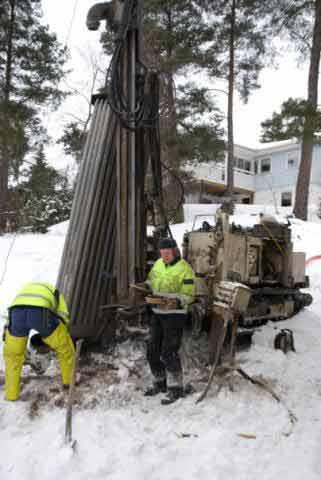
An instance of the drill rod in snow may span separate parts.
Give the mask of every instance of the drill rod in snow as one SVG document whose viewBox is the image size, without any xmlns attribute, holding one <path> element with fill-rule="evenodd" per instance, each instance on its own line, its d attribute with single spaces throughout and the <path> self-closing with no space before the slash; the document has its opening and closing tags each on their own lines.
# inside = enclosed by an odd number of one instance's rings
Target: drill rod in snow
<svg viewBox="0 0 321 480">
<path fill-rule="evenodd" d="M 72 408 L 74 399 L 74 395 L 78 362 L 80 355 L 81 347 L 84 339 L 81 339 L 76 342 L 76 350 L 74 359 L 74 363 L 72 372 L 71 381 L 69 389 L 69 393 L 67 405 L 66 419 L 65 432 L 65 444 L 69 444 L 73 447 L 75 446 L 76 440 L 72 441 Z"/>
</svg>

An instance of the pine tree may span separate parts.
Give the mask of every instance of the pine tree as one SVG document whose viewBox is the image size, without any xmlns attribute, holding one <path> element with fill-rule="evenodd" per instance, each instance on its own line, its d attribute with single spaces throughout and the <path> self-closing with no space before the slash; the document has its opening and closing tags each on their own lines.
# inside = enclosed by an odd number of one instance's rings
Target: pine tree
<svg viewBox="0 0 321 480">
<path fill-rule="evenodd" d="M 308 85 L 308 95 L 307 100 L 312 114 L 307 113 L 304 126 L 300 166 L 296 189 L 294 212 L 297 217 L 306 220 L 308 215 L 308 205 L 309 189 L 312 164 L 312 157 L 314 137 L 314 127 L 313 123 L 316 113 L 318 105 L 318 86 L 321 48 L 321 0 L 316 0 L 314 7 L 314 21 L 310 61 Z"/>
<path fill-rule="evenodd" d="M 76 163 L 80 163 L 84 146 L 88 133 L 88 129 L 94 109 L 91 96 L 104 87 L 106 74 L 102 66 L 108 62 L 104 54 L 100 52 L 98 55 L 93 52 L 82 52 L 82 56 L 85 61 L 84 68 L 86 68 L 88 75 L 85 76 L 82 82 L 77 81 L 77 86 L 68 84 L 69 93 L 76 99 L 80 99 L 82 104 L 87 103 L 86 114 L 77 117 L 72 121 L 63 126 L 63 133 L 56 143 L 62 144 L 65 154 L 69 155 L 75 159 Z"/>
<path fill-rule="evenodd" d="M 44 150 L 44 146 L 41 144 L 34 158 L 35 162 L 29 169 L 28 174 L 27 172 L 28 178 L 27 187 L 30 192 L 30 196 L 38 197 L 38 198 L 47 194 L 51 194 L 55 191 L 55 187 L 57 183 L 59 176 L 58 172 L 52 167 L 48 165 L 45 156 Z"/>
<path fill-rule="evenodd" d="M 42 107 L 57 107 L 64 96 L 57 86 L 64 73 L 63 68 L 66 58 L 65 49 L 60 46 L 55 36 L 49 32 L 48 27 L 41 24 L 41 0 L 2 0 L 0 7 L 0 214 L 0 232 L 3 228 L 5 223 L 5 216 L 4 212 L 9 203 L 8 192 L 9 174 L 17 174 L 25 156 L 35 150 L 39 142 L 43 143 L 46 139 L 46 133 L 41 121 L 40 116 Z"/>
<path fill-rule="evenodd" d="M 281 105 L 280 113 L 274 112 L 271 119 L 267 119 L 261 123 L 262 133 L 260 140 L 264 142 L 280 141 L 295 138 L 301 142 L 303 138 L 305 126 L 305 118 L 310 117 L 310 124 L 312 128 L 311 133 L 314 134 L 321 134 L 321 113 L 319 109 L 315 110 L 308 101 L 301 99 L 296 99 L 290 98 Z"/>
<path fill-rule="evenodd" d="M 86 139 L 87 133 L 82 125 L 81 128 L 78 122 L 74 121 L 65 125 L 63 134 L 56 143 L 62 144 L 65 154 L 71 156 L 75 159 L 78 164 L 80 163 L 83 149 Z"/>
<path fill-rule="evenodd" d="M 227 95 L 228 99 L 227 114 L 228 128 L 227 183 L 227 196 L 232 197 L 234 186 L 234 148 L 233 115 L 234 93 L 236 88 L 246 103 L 253 89 L 259 88 L 258 77 L 260 71 L 264 67 L 268 57 L 267 52 L 267 44 L 270 37 L 269 33 L 270 7 L 260 0 L 217 0 L 213 2 L 207 2 L 214 33 L 211 51 L 214 62 L 212 68 L 212 77 L 227 80 L 228 86 Z"/>
<path fill-rule="evenodd" d="M 196 162 L 221 159 L 224 147 L 222 123 L 222 116 L 211 99 L 208 90 L 197 85 L 192 81 L 186 81 L 187 77 L 192 77 L 195 72 L 205 71 L 212 62 L 208 54 L 208 42 L 212 39 L 213 33 L 205 18 L 202 2 L 198 2 L 190 0 L 144 0 L 143 51 L 145 64 L 159 72 L 161 81 L 161 120 L 160 118 L 162 160 L 176 175 L 180 175 L 180 168 L 187 160 Z M 177 204 L 180 190 L 175 179 L 167 173 L 164 183 L 166 193 L 165 197 L 173 208 Z M 111 54 L 115 45 L 108 31 L 102 38 L 103 44 L 107 53 Z"/>
<path fill-rule="evenodd" d="M 321 0 L 296 0 L 295 2 L 288 0 L 271 0 L 275 9 L 274 22 L 279 34 L 288 35 L 291 41 L 301 58 L 308 56 L 310 61 L 308 81 L 308 90 L 303 119 L 303 127 L 300 165 L 296 188 L 294 212 L 297 217 L 306 220 L 308 215 L 308 201 L 312 162 L 313 145 L 315 138 L 315 126 L 318 115 L 318 87 L 321 45 Z"/>
<path fill-rule="evenodd" d="M 22 216 L 23 217 L 22 226 L 31 228 L 31 231 L 45 233 L 48 227 L 55 224 L 68 219 L 71 211 L 73 193 L 66 174 L 60 173 L 46 162 L 43 145 L 41 145 L 34 159 L 35 162 L 25 173 L 26 180 L 18 185 L 18 190 L 24 192 L 24 204 Z"/>
<path fill-rule="evenodd" d="M 159 71 L 162 79 L 162 102 L 167 108 L 167 115 L 161 120 L 162 140 L 167 153 L 165 161 L 176 168 L 187 160 L 203 161 L 209 158 L 214 159 L 221 154 L 223 149 L 221 121 L 222 117 L 210 98 L 208 90 L 197 85 L 193 81 L 187 82 L 179 86 L 175 86 L 176 79 L 198 72 L 206 71 L 212 60 L 209 55 L 208 48 L 208 42 L 212 39 L 213 31 L 205 19 L 202 3 L 189 0 L 149 0 L 144 3 L 145 23 L 144 28 L 145 50 L 146 63 Z M 208 138 L 212 139 L 209 145 Z M 206 122 L 203 117 L 208 118 Z"/>
</svg>

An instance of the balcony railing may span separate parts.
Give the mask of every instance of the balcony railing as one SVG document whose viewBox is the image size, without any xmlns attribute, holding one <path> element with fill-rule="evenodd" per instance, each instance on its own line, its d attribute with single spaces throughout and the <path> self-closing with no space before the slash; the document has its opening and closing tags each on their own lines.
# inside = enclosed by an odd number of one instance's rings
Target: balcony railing
<svg viewBox="0 0 321 480">
<path fill-rule="evenodd" d="M 193 170 L 194 177 L 199 180 L 203 180 L 218 183 L 226 186 L 227 180 L 226 182 L 227 177 L 226 164 L 216 163 L 218 164 L 207 164 L 199 165 L 193 168 L 188 168 L 188 170 Z M 242 188 L 249 190 L 254 191 L 254 173 L 249 171 L 234 167 L 234 183 L 235 187 Z"/>
</svg>

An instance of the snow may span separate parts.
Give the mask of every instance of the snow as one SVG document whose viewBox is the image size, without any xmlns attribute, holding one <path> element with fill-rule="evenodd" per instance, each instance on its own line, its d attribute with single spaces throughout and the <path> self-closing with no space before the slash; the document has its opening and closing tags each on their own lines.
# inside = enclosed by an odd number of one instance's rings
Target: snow
<svg viewBox="0 0 321 480">
<path fill-rule="evenodd" d="M 287 146 L 294 145 L 298 145 L 298 142 L 296 138 L 291 138 L 293 139 L 278 141 L 264 143 L 258 142 L 255 146 L 256 149 L 259 150 L 264 150 L 277 147 Z"/>
<path fill-rule="evenodd" d="M 195 404 L 199 391 L 168 406 L 161 406 L 159 397 L 149 398 L 142 396 L 142 390 L 150 380 L 142 344 L 133 345 L 126 342 L 120 345 L 104 359 L 97 353 L 94 358 L 101 374 L 82 380 L 82 402 L 75 407 L 73 418 L 73 438 L 78 440 L 75 454 L 64 442 L 65 409 L 58 405 L 62 395 L 54 389 L 59 386 L 55 359 L 51 360 L 45 375 L 53 376 L 50 382 L 38 378 L 25 385 L 21 400 L 11 403 L 5 401 L 0 391 L 0 443 L 1 447 L 0 480 L 50 480 L 61 478 L 72 480 L 197 480 L 273 480 L 277 478 L 319 480 L 321 475 L 321 458 L 319 452 L 321 437 L 321 321 L 321 260 L 309 263 L 308 271 L 314 303 L 293 318 L 278 324 L 270 323 L 255 332 L 251 349 L 237 354 L 241 366 L 248 374 L 267 380 L 283 402 L 278 403 L 269 393 L 235 375 L 233 393 L 225 382 L 219 392 L 214 384 L 204 402 Z M 54 227 L 45 235 L 7 235 L 0 238 L 0 311 L 3 316 L 10 301 L 21 284 L 32 279 L 55 282 L 67 227 L 66 223 Z M 295 250 L 307 252 L 307 258 L 320 254 L 321 225 L 291 219 Z M 296 350 L 286 355 L 273 349 L 273 340 L 277 328 L 292 328 Z M 242 207 L 242 212 L 236 212 L 234 222 L 241 224 L 252 223 L 257 214 Z M 185 230 L 190 228 L 193 223 L 192 213 L 183 224 L 173 226 L 174 236 L 180 244 Z M 193 378 L 195 371 L 190 360 L 184 357 L 186 378 Z M 37 397 L 41 408 L 36 415 L 30 415 Z M 297 423 L 291 424 L 288 409 L 297 417 Z M 198 391 L 205 385 L 199 379 L 194 384 Z M 106 363 L 106 359 L 119 368 L 113 371 Z M 130 367 L 139 369 L 139 376 L 130 373 Z M 24 378 L 30 374 L 30 367 L 24 367 Z M 205 215 L 213 215 L 209 205 Z M 0 370 L 3 370 L 3 359 L 0 355 Z"/>
<path fill-rule="evenodd" d="M 235 222 L 235 223 L 252 225 L 259 220 L 258 219 L 260 213 L 272 215 L 282 221 L 287 215 L 291 216 L 293 208 L 289 207 L 278 207 L 277 213 L 273 205 L 250 204 L 252 205 L 242 204 L 237 204 L 235 207 L 235 219 L 232 215 L 231 220 Z M 184 212 L 184 220 L 187 222 L 195 222 L 196 226 L 202 221 L 204 215 L 209 217 L 209 221 L 213 223 L 214 216 L 217 210 L 222 204 L 186 204 L 183 206 Z"/>
</svg>

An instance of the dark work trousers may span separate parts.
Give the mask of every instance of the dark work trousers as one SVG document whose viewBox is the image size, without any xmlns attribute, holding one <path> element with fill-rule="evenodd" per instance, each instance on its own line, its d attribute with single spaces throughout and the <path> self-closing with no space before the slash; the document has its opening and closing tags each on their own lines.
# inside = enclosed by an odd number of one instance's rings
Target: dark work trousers
<svg viewBox="0 0 321 480">
<path fill-rule="evenodd" d="M 180 358 L 178 353 L 182 339 L 184 326 L 186 322 L 187 315 L 183 314 L 155 314 L 153 313 L 151 317 L 150 330 L 150 336 L 147 348 L 147 359 L 156 382 L 160 382 L 167 379 L 167 388 L 182 386 L 182 368 Z"/>
<path fill-rule="evenodd" d="M 10 309 L 9 314 L 9 330 L 12 336 L 21 337 L 28 336 L 31 329 L 35 330 L 44 338 L 50 335 L 56 329 L 59 324 L 59 319 L 51 312 L 44 308 L 31 306 L 15 306 Z"/>
</svg>

